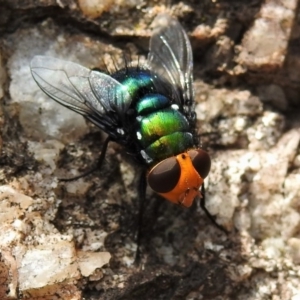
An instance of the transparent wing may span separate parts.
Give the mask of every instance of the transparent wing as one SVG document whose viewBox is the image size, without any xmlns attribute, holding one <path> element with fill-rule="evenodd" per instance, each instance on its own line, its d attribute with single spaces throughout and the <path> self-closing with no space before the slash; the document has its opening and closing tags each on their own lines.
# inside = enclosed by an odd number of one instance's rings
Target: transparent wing
<svg viewBox="0 0 300 300">
<path fill-rule="evenodd" d="M 64 106 L 80 114 L 108 133 L 113 138 L 120 138 L 120 132 L 119 128 L 122 128 L 123 119 L 132 101 L 128 91 L 117 81 L 108 75 L 97 71 L 93 71 L 78 64 L 50 57 L 40 56 L 35 56 L 31 62 L 30 66 L 33 78 L 42 90 L 50 97 Z"/>
<path fill-rule="evenodd" d="M 159 75 L 163 77 L 173 85 L 179 89 L 177 99 L 184 100 L 181 104 L 187 106 L 184 108 L 188 111 L 192 110 L 193 102 L 193 89 L 192 85 L 193 81 L 193 61 L 191 45 L 188 36 L 178 21 L 174 19 L 170 16 L 165 14 L 162 14 L 157 16 L 154 22 L 154 32 L 150 42 L 150 51 L 148 55 L 148 61 L 147 66 Z"/>
</svg>

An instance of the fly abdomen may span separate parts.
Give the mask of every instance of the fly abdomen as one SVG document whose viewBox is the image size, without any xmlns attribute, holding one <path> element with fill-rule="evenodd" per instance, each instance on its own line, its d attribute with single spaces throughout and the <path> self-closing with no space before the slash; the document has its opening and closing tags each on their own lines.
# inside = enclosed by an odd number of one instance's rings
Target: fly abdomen
<svg viewBox="0 0 300 300">
<path fill-rule="evenodd" d="M 166 97 L 160 94 L 147 94 L 138 101 L 136 106 L 136 110 L 139 116 L 140 115 L 145 115 L 167 107 L 170 106 L 170 100 Z"/>
<path fill-rule="evenodd" d="M 142 154 L 143 157 L 146 161 L 146 163 L 151 164 L 166 158 L 180 153 L 193 146 L 193 137 L 189 130 L 190 129 L 189 124 L 185 116 L 176 109 L 169 107 L 170 108 L 160 109 L 143 116 L 138 116 L 137 121 L 139 130 L 137 132 L 137 138 L 143 149 Z M 163 102 L 157 102 L 162 104 Z"/>
<path fill-rule="evenodd" d="M 175 132 L 170 134 L 163 136 L 151 144 L 143 150 L 142 155 L 148 164 L 152 165 L 167 158 L 186 151 L 188 149 L 193 147 L 193 135 L 189 132 Z"/>
<path fill-rule="evenodd" d="M 189 125 L 185 117 L 178 111 L 173 109 L 168 108 L 164 109 L 149 114 L 145 116 L 140 118 L 138 116 L 138 121 L 140 129 L 139 132 L 140 136 L 139 137 L 141 144 L 145 147 L 152 143 L 159 138 L 175 132 L 183 132 L 188 131 Z"/>
</svg>

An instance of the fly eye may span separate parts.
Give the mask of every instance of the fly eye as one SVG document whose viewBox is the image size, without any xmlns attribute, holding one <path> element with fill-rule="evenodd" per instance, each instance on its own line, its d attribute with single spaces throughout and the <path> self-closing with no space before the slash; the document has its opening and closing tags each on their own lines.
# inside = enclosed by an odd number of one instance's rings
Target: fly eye
<svg viewBox="0 0 300 300">
<path fill-rule="evenodd" d="M 204 179 L 208 174 L 210 170 L 211 165 L 211 161 L 209 156 L 207 152 L 206 152 L 201 149 L 196 149 L 192 150 L 189 150 L 188 153 L 192 161 L 192 163 L 194 167 L 200 176 Z"/>
<path fill-rule="evenodd" d="M 149 185 L 155 192 L 160 193 L 165 193 L 170 191 L 174 189 L 174 188 L 177 184 L 180 177 L 180 175 L 181 171 L 180 166 L 175 157 L 171 157 L 164 160 L 160 163 L 153 167 L 148 175 L 148 181 Z"/>
</svg>

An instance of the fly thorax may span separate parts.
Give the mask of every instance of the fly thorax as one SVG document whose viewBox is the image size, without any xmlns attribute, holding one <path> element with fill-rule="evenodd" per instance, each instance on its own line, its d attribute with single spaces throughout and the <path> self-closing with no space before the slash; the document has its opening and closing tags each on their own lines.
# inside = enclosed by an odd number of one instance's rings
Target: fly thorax
<svg viewBox="0 0 300 300">
<path fill-rule="evenodd" d="M 155 87 L 154 85 L 152 73 L 147 70 L 145 70 L 134 68 L 127 68 L 119 71 L 112 76 L 122 84 L 122 88 L 125 88 L 132 98 L 134 104 L 141 97 L 146 94 L 155 92 Z"/>
</svg>

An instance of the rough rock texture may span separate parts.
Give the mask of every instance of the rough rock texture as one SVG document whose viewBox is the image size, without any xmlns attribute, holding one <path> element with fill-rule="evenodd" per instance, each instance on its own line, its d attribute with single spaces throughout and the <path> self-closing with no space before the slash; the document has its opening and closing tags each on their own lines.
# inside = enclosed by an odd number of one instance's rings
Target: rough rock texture
<svg viewBox="0 0 300 300">
<path fill-rule="evenodd" d="M 174 2 L 168 7 L 155 1 L 131 0 L 83 1 L 64 0 L 56 1 L 26 1 L 0 0 L 0 150 L 0 299 L 246 299 L 300 299 L 300 155 L 299 151 L 300 131 L 299 94 L 300 90 L 299 5 L 296 0 L 202 1 Z M 130 51 L 131 60 L 145 57 L 151 32 L 151 22 L 158 13 L 168 11 L 180 20 L 191 38 L 194 52 L 195 84 L 199 132 L 204 147 L 208 149 L 212 158 L 212 170 L 206 182 L 207 208 L 216 219 L 229 233 L 225 234 L 210 222 L 197 203 L 188 210 L 166 202 L 148 191 L 146 208 L 141 230 L 140 265 L 134 264 L 137 246 L 138 210 L 137 187 L 140 169 L 130 161 L 120 146 L 111 143 L 102 169 L 77 181 L 63 182 L 58 179 L 78 175 L 94 165 L 101 151 L 104 135 L 80 116 L 60 106 L 41 92 L 31 77 L 29 63 L 34 55 L 41 54 L 70 60 L 91 68 L 108 68 L 112 70 L 123 61 L 123 50 Z"/>
</svg>

